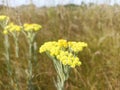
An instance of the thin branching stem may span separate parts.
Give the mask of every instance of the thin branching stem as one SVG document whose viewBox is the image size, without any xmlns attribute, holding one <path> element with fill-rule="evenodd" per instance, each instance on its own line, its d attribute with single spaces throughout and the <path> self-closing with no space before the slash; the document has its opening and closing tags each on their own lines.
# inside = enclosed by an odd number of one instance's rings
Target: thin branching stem
<svg viewBox="0 0 120 90">
<path fill-rule="evenodd" d="M 34 33 L 28 32 L 28 37 L 27 38 L 29 46 L 29 53 L 28 57 L 29 55 L 28 64 L 28 90 L 33 90 L 32 79 L 33 74 L 32 71 L 32 66 L 33 68 L 32 63 L 32 55 L 33 57 L 32 53 L 33 55 L 32 51 L 33 47 L 32 49 L 33 45 L 33 43 L 35 35 Z"/>
</svg>

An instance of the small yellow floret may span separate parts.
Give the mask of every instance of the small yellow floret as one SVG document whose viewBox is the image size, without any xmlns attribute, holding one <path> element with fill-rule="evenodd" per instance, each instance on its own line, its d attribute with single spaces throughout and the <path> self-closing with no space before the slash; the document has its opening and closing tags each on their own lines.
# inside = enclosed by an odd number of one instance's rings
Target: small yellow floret
<svg viewBox="0 0 120 90">
<path fill-rule="evenodd" d="M 9 31 L 5 30 L 4 29 L 3 34 L 7 35 L 5 34 L 8 34 L 8 32 Z"/>
<path fill-rule="evenodd" d="M 61 39 L 59 41 L 58 39 L 58 44 L 60 47 L 64 47 L 67 48 L 68 44 L 67 45 L 67 40 Z"/>
<path fill-rule="evenodd" d="M 11 23 L 5 27 L 5 31 L 6 30 L 10 32 L 17 32 L 21 31 L 22 27 L 21 29 L 21 26 L 13 24 L 14 23 Z"/>
<path fill-rule="evenodd" d="M 23 26 L 25 31 L 37 31 L 41 29 L 43 27 L 41 25 L 37 24 L 29 24 L 25 23 Z"/>
<path fill-rule="evenodd" d="M 68 42 L 69 48 L 76 53 L 77 53 L 83 50 L 84 47 L 87 47 L 87 43 L 83 42 Z"/>
<path fill-rule="evenodd" d="M 9 18 L 9 17 L 4 15 L 0 15 L 0 22 L 2 22 L 10 19 Z"/>
</svg>

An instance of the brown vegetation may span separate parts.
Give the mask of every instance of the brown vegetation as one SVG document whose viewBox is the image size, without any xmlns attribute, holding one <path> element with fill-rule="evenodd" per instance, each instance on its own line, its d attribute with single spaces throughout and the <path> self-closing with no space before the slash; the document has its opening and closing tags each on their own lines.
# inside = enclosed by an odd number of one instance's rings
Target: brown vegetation
<svg viewBox="0 0 120 90">
<path fill-rule="evenodd" d="M 0 14 L 4 14 L 10 16 L 13 22 L 17 23 L 18 24 L 22 24 L 26 22 L 31 23 L 37 23 L 42 25 L 43 27 L 41 31 L 39 31 L 36 37 L 35 41 L 37 42 L 38 48 L 46 41 L 61 39 L 61 38 L 69 40 L 80 41 L 84 41 L 88 43 L 88 48 L 86 48 L 83 52 L 79 54 L 80 60 L 82 61 L 82 65 L 73 70 L 70 74 L 70 77 L 68 81 L 66 81 L 66 90 L 120 90 L 120 24 L 120 6 L 97 5 L 93 5 L 87 6 L 88 5 L 74 6 L 59 6 L 55 8 L 54 7 L 48 8 L 35 8 L 37 7 L 30 5 L 32 6 L 23 6 L 15 8 L 11 8 L 3 7 L 5 8 L 0 8 Z M 51 60 L 43 54 L 39 54 L 37 50 L 36 52 L 38 53 L 35 53 L 38 57 L 37 61 L 33 60 L 33 71 L 34 75 L 33 78 L 33 82 L 35 90 L 55 90 L 53 79 L 56 75 L 56 73 L 53 67 Z M 18 78 L 20 90 L 27 90 L 26 77 L 26 73 L 27 63 L 26 58 L 28 50 L 28 48 L 26 42 L 24 38 L 21 33 L 21 35 L 19 40 L 20 48 L 20 56 L 19 58 L 15 58 L 14 54 L 15 54 L 14 50 L 14 45 L 12 37 L 10 37 L 11 45 L 10 53 L 11 55 L 11 62 L 13 69 L 14 74 L 12 78 L 16 77 Z M 0 90 L 9 90 L 8 88 L 8 83 L 10 78 L 7 75 L 5 62 L 3 52 L 4 54 L 3 39 L 2 31 L 0 31 L 0 43 L 1 41 L 0 48 Z M 12 86 L 10 90 L 13 90 L 14 86 L 13 88 Z"/>
</svg>

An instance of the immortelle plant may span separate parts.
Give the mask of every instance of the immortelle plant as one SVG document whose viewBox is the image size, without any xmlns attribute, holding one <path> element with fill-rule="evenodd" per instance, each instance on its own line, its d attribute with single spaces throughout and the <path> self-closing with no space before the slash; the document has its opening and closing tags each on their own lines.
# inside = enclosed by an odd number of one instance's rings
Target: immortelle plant
<svg viewBox="0 0 120 90">
<path fill-rule="evenodd" d="M 12 73 L 11 69 L 10 60 L 9 48 L 9 44 L 8 35 L 6 33 L 4 36 L 4 47 L 5 51 L 4 54 L 6 62 L 7 70 L 8 76 L 11 78 Z M 0 15 L 0 24 L 3 30 L 4 30 L 4 29 L 7 25 L 9 21 L 9 17 L 8 17 L 4 15 Z M 12 78 L 10 81 L 11 86 L 13 82 Z M 4 33 L 5 33 L 5 32 L 4 31 Z"/>
<path fill-rule="evenodd" d="M 57 73 L 57 81 L 55 81 L 55 85 L 57 89 L 58 90 L 64 90 L 64 86 L 65 82 L 69 77 L 69 73 L 71 70 L 71 69 L 81 65 L 81 62 L 78 57 L 77 58 L 78 53 L 82 51 L 84 47 L 87 47 L 87 43 L 83 42 L 79 42 L 69 41 L 62 39 L 61 39 L 57 41 L 52 41 L 44 43 L 39 49 L 40 54 L 41 53 L 45 52 L 51 59 L 53 62 L 55 69 Z"/>
<path fill-rule="evenodd" d="M 27 39 L 29 49 L 28 52 L 28 68 L 27 72 L 28 80 L 27 78 L 28 82 L 27 80 L 28 86 L 28 90 L 33 90 L 32 80 L 33 76 L 32 69 L 32 63 L 33 57 L 32 59 L 33 55 L 33 51 L 32 53 L 34 47 L 33 46 L 37 47 L 34 45 L 36 45 L 34 41 L 36 35 L 39 30 L 41 30 L 42 26 L 38 24 L 26 24 L 28 23 L 24 24 L 23 28 L 23 32 L 25 36 Z"/>
<path fill-rule="evenodd" d="M 11 22 L 12 23 L 10 23 L 5 27 L 3 32 L 4 34 L 8 34 L 12 35 L 15 43 L 15 55 L 18 59 L 19 55 L 19 49 L 18 42 L 20 31 L 22 30 L 22 26 L 17 25 Z"/>
<path fill-rule="evenodd" d="M 9 21 L 9 17 L 4 15 L 0 15 L 0 24 L 3 30 L 4 38 L 4 43 L 5 53 L 4 54 L 6 62 L 7 70 L 8 75 L 10 78 L 10 84 L 12 87 L 13 85 L 15 90 L 19 90 L 18 85 L 19 84 L 15 84 L 16 80 L 15 78 L 15 81 L 12 77 L 12 68 L 10 62 L 10 58 L 9 47 L 10 49 L 9 39 L 8 30 L 6 29 L 8 25 Z M 16 86 L 15 87 L 15 85 L 16 85 Z"/>
</svg>

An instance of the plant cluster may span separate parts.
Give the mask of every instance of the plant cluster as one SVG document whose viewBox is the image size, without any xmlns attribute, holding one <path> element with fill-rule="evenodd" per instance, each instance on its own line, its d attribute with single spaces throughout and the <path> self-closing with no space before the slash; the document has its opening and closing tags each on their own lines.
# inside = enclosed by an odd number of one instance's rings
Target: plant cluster
<svg viewBox="0 0 120 90">
<path fill-rule="evenodd" d="M 40 48 L 39 51 L 41 53 L 45 52 L 52 60 L 57 73 L 57 81 L 55 81 L 55 85 L 57 89 L 58 90 L 64 90 L 64 86 L 65 82 L 69 77 L 69 73 L 71 70 L 71 69 L 81 65 L 81 61 L 79 60 L 78 53 L 82 51 L 84 47 L 86 47 L 88 46 L 87 43 L 83 42 L 68 41 L 64 39 L 61 39 L 57 41 L 52 41 L 44 43 Z M 3 29 L 3 31 L 5 42 L 4 44 L 5 48 L 5 57 L 7 64 L 6 62 L 7 67 L 7 71 L 9 76 L 12 77 L 12 68 L 10 62 L 10 54 L 9 50 L 10 46 L 9 41 L 9 35 L 12 35 L 14 39 L 15 45 L 15 54 L 18 59 L 19 57 L 19 37 L 20 33 L 23 33 L 25 35 L 28 45 L 29 49 L 28 50 L 28 60 L 27 58 L 28 63 L 27 74 L 27 78 L 28 90 L 33 90 L 32 84 L 33 86 L 32 80 L 33 76 L 32 61 L 33 58 L 31 57 L 34 56 L 32 50 L 33 52 L 33 47 L 37 47 L 38 46 L 34 46 L 36 42 L 34 40 L 37 33 L 42 27 L 41 25 L 37 24 L 30 24 L 26 23 L 21 26 L 22 25 L 17 25 L 11 22 L 10 21 L 9 17 L 2 15 L 0 17 L 0 23 Z M 16 86 L 15 90 L 19 90 L 19 86 L 18 83 L 17 78 L 13 79 L 11 77 L 11 80 L 10 85 L 15 86 L 12 84 L 17 82 L 17 86 Z"/>
<path fill-rule="evenodd" d="M 84 47 L 87 47 L 87 43 L 83 42 L 77 42 L 71 41 L 67 42 L 67 41 L 63 39 L 59 39 L 61 40 L 58 40 L 58 42 L 54 41 L 50 42 L 47 42 L 43 45 L 41 47 L 39 51 L 40 53 L 45 52 L 49 54 L 51 56 L 55 58 L 60 61 L 63 65 L 67 65 L 73 68 L 76 66 L 82 65 L 81 64 L 81 62 L 80 62 L 78 57 L 77 56 L 78 53 L 83 50 Z"/>
<path fill-rule="evenodd" d="M 14 39 L 15 45 L 15 54 L 18 59 L 19 55 L 19 38 L 20 32 L 24 34 L 28 42 L 29 49 L 28 52 L 28 60 L 27 58 L 28 64 L 27 75 L 27 79 L 28 89 L 31 90 L 32 90 L 32 75 L 33 77 L 32 70 L 32 47 L 34 43 L 34 39 L 37 31 L 41 29 L 42 28 L 41 25 L 37 24 L 27 24 L 27 23 L 22 26 L 14 24 L 15 23 L 10 22 L 10 20 L 8 16 L 1 15 L 0 18 L 0 24 L 3 29 L 4 39 L 5 39 L 4 42 L 5 40 L 4 44 L 5 48 L 5 52 L 4 56 L 5 55 L 7 70 L 8 74 L 11 79 L 10 83 L 11 87 L 12 85 L 13 87 L 17 80 L 17 84 L 18 83 L 17 79 L 18 78 L 13 79 L 11 78 L 13 73 L 12 70 L 12 68 L 10 62 L 10 54 L 9 50 L 10 46 L 9 41 L 9 35 L 12 35 Z M 18 84 L 17 85 L 15 88 L 15 90 L 19 90 Z"/>
<path fill-rule="evenodd" d="M 65 82 L 69 77 L 69 73 L 71 70 L 71 68 L 75 68 L 76 66 L 80 66 L 81 64 L 81 62 L 78 57 L 77 58 L 78 53 L 82 51 L 84 47 L 87 47 L 87 43 L 83 42 L 79 42 L 69 41 L 62 39 L 58 40 L 57 42 L 55 41 L 47 42 L 40 47 L 39 52 L 41 53 L 45 52 L 52 60 L 56 71 L 57 73 L 57 81 L 55 81 L 55 85 L 57 89 L 58 90 L 64 90 L 64 86 Z"/>
</svg>

